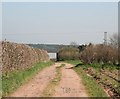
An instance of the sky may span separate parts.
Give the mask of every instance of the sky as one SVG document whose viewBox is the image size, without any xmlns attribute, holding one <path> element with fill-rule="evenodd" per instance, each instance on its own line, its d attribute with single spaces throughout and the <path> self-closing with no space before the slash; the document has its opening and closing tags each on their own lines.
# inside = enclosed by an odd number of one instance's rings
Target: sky
<svg viewBox="0 0 120 99">
<path fill-rule="evenodd" d="M 0 0 L 3 2 L 119 2 L 119 0 Z"/>
<path fill-rule="evenodd" d="M 69 43 L 73 41 L 79 44 L 85 44 L 90 42 L 95 44 L 99 43 L 103 43 L 104 33 L 105 32 L 107 32 L 109 38 L 113 33 L 118 33 L 118 3 L 116 2 L 5 2 L 3 3 L 2 4 L 2 40 L 7 39 L 7 40 L 19 43 L 29 43 L 50 44 L 71 44 Z"/>
</svg>

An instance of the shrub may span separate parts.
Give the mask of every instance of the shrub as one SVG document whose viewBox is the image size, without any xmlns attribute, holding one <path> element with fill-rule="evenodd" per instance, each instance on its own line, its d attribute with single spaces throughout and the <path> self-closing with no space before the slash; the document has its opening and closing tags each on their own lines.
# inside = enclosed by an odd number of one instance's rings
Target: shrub
<svg viewBox="0 0 120 99">
<path fill-rule="evenodd" d="M 47 52 L 43 50 L 37 49 L 35 49 L 27 45 L 23 44 L 19 44 L 11 42 L 5 41 L 0 42 L 2 43 L 2 54 L 1 52 L 2 56 L 2 71 L 4 72 L 8 72 L 16 70 L 30 68 L 30 66 L 31 66 L 38 62 L 43 61 L 49 61 L 49 58 Z"/>
<path fill-rule="evenodd" d="M 97 45 L 91 45 L 86 47 L 84 51 L 80 53 L 80 59 L 85 63 L 86 63 L 90 64 L 94 62 L 103 63 L 117 64 L 118 62 L 118 52 L 117 48 L 113 47 L 109 45 L 107 46 L 108 45 L 99 44 Z"/>
<path fill-rule="evenodd" d="M 63 60 L 61 61 L 66 60 L 74 60 L 79 59 L 79 49 L 78 48 L 70 47 L 65 47 L 61 49 L 60 49 L 58 53 L 58 57 L 57 55 L 59 61 L 60 59 L 60 61 Z"/>
</svg>

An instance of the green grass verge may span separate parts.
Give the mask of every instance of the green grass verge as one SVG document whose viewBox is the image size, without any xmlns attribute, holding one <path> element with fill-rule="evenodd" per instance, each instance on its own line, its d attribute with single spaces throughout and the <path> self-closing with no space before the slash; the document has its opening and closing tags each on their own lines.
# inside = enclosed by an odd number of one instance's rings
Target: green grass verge
<svg viewBox="0 0 120 99">
<path fill-rule="evenodd" d="M 83 68 L 77 67 L 75 68 L 74 69 L 81 78 L 82 76 L 82 81 L 86 88 L 89 96 L 92 97 L 107 97 L 107 95 L 104 91 L 102 87 L 101 89 L 101 86 L 99 84 L 98 85 L 94 79 L 86 75 L 86 73 L 81 69 Z"/>
<path fill-rule="evenodd" d="M 34 66 L 28 69 L 24 70 L 14 71 L 6 74 L 2 74 L 2 96 L 5 97 L 3 96 L 8 96 L 9 94 L 13 92 L 20 86 L 31 79 L 32 77 L 44 68 L 53 64 L 52 62 L 41 62 L 34 65 Z"/>
<path fill-rule="evenodd" d="M 82 66 L 75 67 L 74 69 L 76 72 L 82 79 L 83 84 L 84 84 L 88 94 L 90 97 L 107 97 L 107 95 L 104 91 L 102 87 L 98 84 L 96 82 L 94 79 L 86 75 L 86 74 L 83 70 L 84 67 L 85 69 L 85 65 L 80 65 Z M 78 60 L 74 61 L 67 61 L 65 62 L 70 63 L 76 66 L 78 64 L 83 64 L 79 61 Z"/>
<path fill-rule="evenodd" d="M 63 66 L 64 68 L 65 64 L 61 64 L 60 66 L 56 67 L 56 74 L 54 78 L 55 79 L 52 79 L 45 89 L 42 94 L 43 96 L 41 97 L 49 97 L 53 96 L 53 95 L 55 92 L 55 88 L 59 83 L 61 79 L 62 73 L 61 75 L 61 70 Z"/>
</svg>

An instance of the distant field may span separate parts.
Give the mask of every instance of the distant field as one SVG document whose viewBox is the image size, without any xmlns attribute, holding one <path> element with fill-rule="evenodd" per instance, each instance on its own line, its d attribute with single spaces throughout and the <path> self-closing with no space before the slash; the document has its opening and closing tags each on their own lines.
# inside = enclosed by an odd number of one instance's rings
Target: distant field
<svg viewBox="0 0 120 99">
<path fill-rule="evenodd" d="M 36 48 L 44 49 L 45 50 L 49 52 L 47 53 L 51 52 L 49 53 L 57 53 L 61 48 L 71 46 L 69 45 L 64 45 L 50 44 L 27 44 L 30 46 Z"/>
</svg>

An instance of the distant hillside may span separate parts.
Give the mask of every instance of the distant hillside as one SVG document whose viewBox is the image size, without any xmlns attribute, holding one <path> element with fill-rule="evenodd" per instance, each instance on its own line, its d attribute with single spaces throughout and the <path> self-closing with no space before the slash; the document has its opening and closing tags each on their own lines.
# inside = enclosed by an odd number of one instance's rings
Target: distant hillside
<svg viewBox="0 0 120 99">
<path fill-rule="evenodd" d="M 55 53 L 59 51 L 62 47 L 66 47 L 70 45 L 61 45 L 53 44 L 55 45 L 51 44 L 27 44 L 30 46 L 35 48 L 39 48 L 45 50 L 47 50 L 49 52 L 54 52 Z"/>
</svg>

